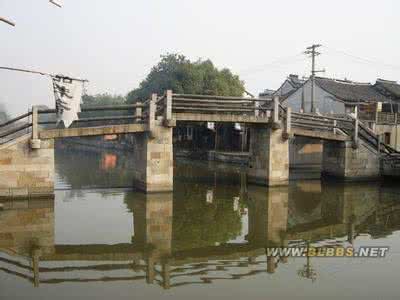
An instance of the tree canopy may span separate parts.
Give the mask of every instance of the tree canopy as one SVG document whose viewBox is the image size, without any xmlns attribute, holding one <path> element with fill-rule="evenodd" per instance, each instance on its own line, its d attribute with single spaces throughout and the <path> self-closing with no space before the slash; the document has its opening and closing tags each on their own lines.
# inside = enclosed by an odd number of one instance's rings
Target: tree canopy
<svg viewBox="0 0 400 300">
<path fill-rule="evenodd" d="M 192 62 L 183 55 L 177 54 L 169 54 L 161 56 L 160 62 L 152 68 L 146 79 L 141 82 L 139 87 L 128 93 L 127 98 L 128 103 L 147 100 L 152 93 L 162 94 L 166 90 L 170 89 L 177 93 L 214 95 L 229 96 L 242 96 L 244 92 L 244 82 L 240 80 L 239 76 L 233 74 L 230 70 L 226 68 L 219 70 L 214 66 L 211 60 L 199 60 Z"/>
<path fill-rule="evenodd" d="M 115 105 L 124 104 L 126 100 L 124 96 L 118 95 L 113 95 L 106 93 L 102 93 L 104 94 L 88 95 L 83 95 L 82 97 L 82 101 L 83 105 L 92 106 L 94 106 L 99 105 L 97 106 L 106 105 Z"/>
</svg>

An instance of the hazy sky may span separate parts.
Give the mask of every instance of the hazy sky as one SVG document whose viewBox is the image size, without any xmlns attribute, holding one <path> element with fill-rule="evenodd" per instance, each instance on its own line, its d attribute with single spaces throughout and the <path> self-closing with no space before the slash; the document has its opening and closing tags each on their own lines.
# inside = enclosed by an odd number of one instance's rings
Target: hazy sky
<svg viewBox="0 0 400 300">
<path fill-rule="evenodd" d="M 321 48 L 322 54 L 317 61 L 318 68 L 326 68 L 325 76 L 351 79 L 357 81 L 373 81 L 378 77 L 400 81 L 400 46 L 399 21 L 400 1 L 347 0 L 323 1 L 286 1 L 180 0 L 157 1 L 153 0 L 57 0 L 64 5 L 62 10 L 50 4 L 45 0 L 0 0 L 0 15 L 17 23 L 15 28 L 0 22 L 0 66 L 31 68 L 49 72 L 65 74 L 90 79 L 89 93 L 110 92 L 124 94 L 136 87 L 158 60 L 160 55 L 170 52 L 179 52 L 194 60 L 200 58 L 210 58 L 219 68 L 228 67 L 245 81 L 247 90 L 257 94 L 265 88 L 276 89 L 289 73 L 308 75 L 310 68 L 309 59 L 300 53 L 312 43 L 320 43 L 326 47 Z M 40 76 L 0 71 L 0 102 L 4 102 L 12 115 L 26 111 L 32 104 L 44 104 L 54 106 L 50 79 Z"/>
</svg>

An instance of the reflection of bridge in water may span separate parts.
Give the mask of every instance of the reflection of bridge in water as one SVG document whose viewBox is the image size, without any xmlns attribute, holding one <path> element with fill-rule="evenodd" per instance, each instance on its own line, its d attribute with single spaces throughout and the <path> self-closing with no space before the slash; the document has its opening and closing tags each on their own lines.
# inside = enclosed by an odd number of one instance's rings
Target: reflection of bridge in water
<svg viewBox="0 0 400 300">
<path fill-rule="evenodd" d="M 34 285 L 76 282 L 144 281 L 158 284 L 165 288 L 194 284 L 208 284 L 218 280 L 235 280 L 263 273 L 276 273 L 280 265 L 288 262 L 287 257 L 265 257 L 267 247 L 277 247 L 297 244 L 301 245 L 306 241 L 318 246 L 351 243 L 362 233 L 369 233 L 373 237 L 381 237 L 399 228 L 400 221 L 398 215 L 400 204 L 395 202 L 385 188 L 374 186 L 340 184 L 335 186 L 326 186 L 311 182 L 299 182 L 296 186 L 268 189 L 252 186 L 238 196 L 236 192 L 218 191 L 199 188 L 196 195 L 206 209 L 198 214 L 207 220 L 192 226 L 206 227 L 204 232 L 222 231 L 218 243 L 212 238 L 203 237 L 203 243 L 193 242 L 197 237 L 186 232 L 199 232 L 197 227 L 190 228 L 190 224 L 196 224 L 196 220 L 186 221 L 192 216 L 186 216 L 180 202 L 173 199 L 173 194 L 142 194 L 136 193 L 126 197 L 125 202 L 133 215 L 134 225 L 132 243 L 105 245 L 55 245 L 54 214 L 54 200 L 7 201 L 2 203 L 0 214 L 0 247 L 5 254 L 0 257 L 0 271 L 31 281 Z M 247 212 L 248 216 L 247 234 L 244 242 L 232 242 L 241 230 L 234 225 L 240 221 L 240 215 Z M 214 218 L 221 218 L 220 222 L 228 222 L 229 227 L 219 223 L 208 222 L 205 212 L 211 208 Z M 90 271 L 101 272 L 102 276 L 93 278 Z M 125 276 L 116 276 L 114 272 L 123 272 Z M 227 205 L 226 197 L 234 200 Z M 224 213 L 218 216 L 218 211 L 225 209 Z"/>
<path fill-rule="evenodd" d="M 250 148 L 251 156 L 248 172 L 248 180 L 253 183 L 271 186 L 287 185 L 289 177 L 289 139 L 300 136 L 324 141 L 323 162 L 323 173 L 343 179 L 359 180 L 374 179 L 383 175 L 399 175 L 400 154 L 384 143 L 368 128 L 357 120 L 350 117 L 313 114 L 292 113 L 290 108 L 281 107 L 278 97 L 271 99 L 253 99 L 243 98 L 176 94 L 169 91 L 159 98 L 155 93 L 147 102 L 130 105 L 101 107 L 86 107 L 82 109 L 83 113 L 103 112 L 104 116 L 84 117 L 74 123 L 72 128 L 50 128 L 41 126 L 54 126 L 57 122 L 42 117 L 55 114 L 55 110 L 43 110 L 33 107 L 32 111 L 0 125 L 0 197 L 35 196 L 53 194 L 54 184 L 54 140 L 70 137 L 97 136 L 116 134 L 131 134 L 134 147 L 132 153 L 134 173 L 134 186 L 146 192 L 173 191 L 173 128 L 177 122 L 196 122 L 242 123 L 250 126 L 251 144 Z M 116 115 L 115 111 L 124 111 L 125 115 Z M 20 121 L 24 119 L 29 119 L 24 124 Z"/>
</svg>

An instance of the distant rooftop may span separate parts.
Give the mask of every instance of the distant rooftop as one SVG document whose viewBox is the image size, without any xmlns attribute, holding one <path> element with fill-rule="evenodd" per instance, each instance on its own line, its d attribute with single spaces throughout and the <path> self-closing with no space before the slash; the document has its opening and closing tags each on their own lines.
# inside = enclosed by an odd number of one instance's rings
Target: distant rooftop
<svg viewBox="0 0 400 300">
<path fill-rule="evenodd" d="M 317 86 L 339 99 L 343 101 L 350 102 L 386 102 L 391 101 L 381 93 L 370 83 L 364 83 L 356 82 L 348 80 L 341 80 L 322 77 L 316 77 L 315 82 Z"/>
<path fill-rule="evenodd" d="M 381 79 L 377 79 L 377 80 L 374 86 L 380 93 L 394 100 L 400 101 L 400 86 L 396 81 L 392 81 Z"/>
<path fill-rule="evenodd" d="M 375 84 L 367 82 L 358 82 L 345 79 L 339 79 L 323 77 L 315 77 L 315 84 L 336 98 L 345 102 L 353 103 L 364 102 L 385 102 L 400 101 L 400 85 L 396 81 L 381 79 L 377 79 Z M 270 96 L 273 94 L 279 94 L 282 102 L 293 94 L 307 82 L 308 82 L 309 78 L 299 78 L 299 76 L 294 74 L 290 74 L 278 90 L 274 92 L 273 90 L 267 89 L 264 92 L 260 93 L 260 97 L 265 96 Z M 287 90 L 287 84 L 288 84 L 294 88 Z M 282 93 L 284 85 L 286 92 Z"/>
<path fill-rule="evenodd" d="M 295 74 L 291 74 L 287 77 L 287 80 L 294 88 L 298 88 L 302 86 L 305 82 L 308 79 L 304 78 L 299 78 L 299 75 Z"/>
<path fill-rule="evenodd" d="M 263 92 L 259 93 L 259 97 L 265 97 L 272 96 L 275 92 L 275 90 L 269 89 L 265 89 Z"/>
</svg>

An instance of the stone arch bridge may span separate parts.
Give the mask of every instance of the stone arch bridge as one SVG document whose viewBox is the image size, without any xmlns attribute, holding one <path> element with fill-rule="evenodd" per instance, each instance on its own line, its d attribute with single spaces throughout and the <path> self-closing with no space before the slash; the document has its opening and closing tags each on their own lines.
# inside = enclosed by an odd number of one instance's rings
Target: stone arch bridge
<svg viewBox="0 0 400 300">
<path fill-rule="evenodd" d="M 323 159 L 323 173 L 343 179 L 358 180 L 375 179 L 383 175 L 399 176 L 400 172 L 400 157 L 398 152 L 380 141 L 379 137 L 357 119 L 345 116 L 296 113 L 281 105 L 278 97 L 263 99 L 199 95 L 175 94 L 171 91 L 167 91 L 161 96 L 154 94 L 146 102 L 129 105 L 86 107 L 82 107 L 82 115 L 88 115 L 74 122 L 71 128 L 58 128 L 54 116 L 55 110 L 35 107 L 29 112 L 0 125 L 0 197 L 33 197 L 54 194 L 54 140 L 69 137 L 97 136 L 113 134 L 132 134 L 134 142 L 134 186 L 146 192 L 158 192 L 171 191 L 173 187 L 173 128 L 179 121 L 192 122 L 217 122 L 246 124 L 251 130 L 251 156 L 248 173 L 248 180 L 253 183 L 271 186 L 284 185 L 288 183 L 289 173 L 289 139 L 301 136 L 324 140 Z M 90 116 L 92 112 L 97 112 L 96 117 Z M 99 117 L 99 111 L 103 116 Z"/>
</svg>

